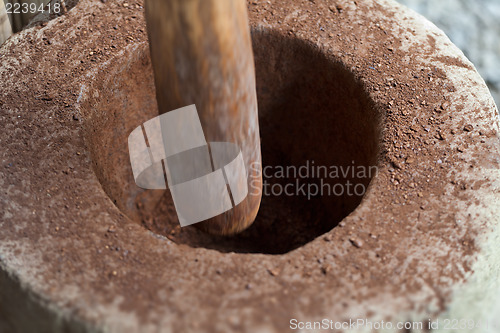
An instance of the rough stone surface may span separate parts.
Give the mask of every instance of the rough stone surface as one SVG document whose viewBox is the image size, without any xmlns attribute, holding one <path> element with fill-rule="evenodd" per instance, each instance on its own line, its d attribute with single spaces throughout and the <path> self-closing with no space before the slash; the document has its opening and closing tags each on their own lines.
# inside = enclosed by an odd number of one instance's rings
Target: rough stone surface
<svg viewBox="0 0 500 333">
<path fill-rule="evenodd" d="M 445 32 L 454 44 L 458 46 L 471 61 L 485 80 L 498 106 L 500 102 L 500 2 L 496 0 L 471 1 L 467 0 L 443 0 L 439 1 L 427 0 L 399 0 L 399 2 L 413 9 L 423 15 Z"/>
<path fill-rule="evenodd" d="M 426 322 L 429 317 L 491 319 L 499 304 L 500 180 L 499 117 L 485 83 L 462 53 L 432 23 L 392 1 L 249 1 L 255 56 L 264 161 L 297 163 L 313 157 L 321 164 L 347 162 L 354 155 L 380 167 L 361 203 L 341 198 L 322 198 L 303 209 L 292 200 L 271 207 L 254 223 L 255 228 L 300 231 L 306 225 L 317 229 L 302 239 L 276 233 L 268 241 L 282 245 L 293 239 L 299 246 L 272 251 L 242 248 L 229 242 L 213 248 L 217 240 L 195 243 L 201 236 L 193 232 L 171 230 L 165 219 L 151 221 L 165 228 L 158 230 L 149 223 L 139 200 L 143 194 L 148 205 L 156 200 L 166 219 L 174 216 L 168 204 L 132 186 L 125 139 L 130 130 L 157 113 L 141 2 L 133 3 L 83 0 L 65 15 L 11 37 L 0 49 L 0 267 L 0 313 L 17 331 L 178 332 L 282 332 L 288 330 L 291 317 L 301 320 L 364 318 L 388 321 L 412 320 Z M 304 211 L 325 214 L 294 217 Z"/>
</svg>

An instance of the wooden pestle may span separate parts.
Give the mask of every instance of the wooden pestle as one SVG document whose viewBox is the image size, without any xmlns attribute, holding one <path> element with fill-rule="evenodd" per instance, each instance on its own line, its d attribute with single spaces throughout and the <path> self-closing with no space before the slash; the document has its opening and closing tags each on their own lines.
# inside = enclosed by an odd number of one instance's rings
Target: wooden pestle
<svg viewBox="0 0 500 333">
<path fill-rule="evenodd" d="M 254 64 L 247 10 L 245 0 L 146 0 L 145 6 L 147 27 L 160 114 L 192 104 L 196 105 L 207 141 L 235 142 L 241 149 L 248 178 L 248 196 L 238 205 L 225 213 L 195 225 L 212 234 L 228 235 L 238 233 L 252 224 L 257 214 L 260 205 L 262 185 L 261 158 Z"/>
</svg>

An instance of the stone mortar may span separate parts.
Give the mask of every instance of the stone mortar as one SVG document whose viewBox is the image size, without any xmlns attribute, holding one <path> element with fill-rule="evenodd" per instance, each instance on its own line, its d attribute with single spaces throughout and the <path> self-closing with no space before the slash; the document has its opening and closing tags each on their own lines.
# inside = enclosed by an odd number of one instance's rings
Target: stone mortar
<svg viewBox="0 0 500 333">
<path fill-rule="evenodd" d="M 497 255 L 500 238 L 499 173 L 500 153 L 498 112 L 485 84 L 472 65 L 438 28 L 419 15 L 390 0 L 286 1 L 250 1 L 249 6 L 255 57 L 264 165 L 299 164 L 312 159 L 319 165 L 377 165 L 379 170 L 363 198 L 343 197 L 299 198 L 265 197 L 255 225 L 237 238 L 214 238 L 192 228 L 178 230 L 168 193 L 141 190 L 133 184 L 125 139 L 132 129 L 157 114 L 153 82 L 141 2 L 81 0 L 69 13 L 14 35 L 0 49 L 0 211 L 0 318 L 12 332 L 234 332 L 282 332 L 289 329 L 289 319 L 307 320 L 363 318 L 396 322 L 406 320 L 427 322 L 427 318 L 456 318 L 491 319 L 498 312 L 500 260 Z"/>
</svg>

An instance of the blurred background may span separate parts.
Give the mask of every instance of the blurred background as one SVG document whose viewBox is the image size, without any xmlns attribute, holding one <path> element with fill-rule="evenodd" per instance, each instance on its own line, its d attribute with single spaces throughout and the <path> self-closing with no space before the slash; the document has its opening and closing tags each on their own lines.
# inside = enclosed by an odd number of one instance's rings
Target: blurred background
<svg viewBox="0 0 500 333">
<path fill-rule="evenodd" d="M 475 66 L 488 85 L 497 105 L 500 105 L 500 0 L 397 0 L 426 17 L 446 33 L 453 43 L 459 47 Z"/>
<path fill-rule="evenodd" d="M 54 1 L 48 0 L 0 0 L 0 45 L 13 33 L 20 31 L 33 19 L 33 17 L 40 13 L 40 6 L 45 7 L 48 3 Z M 34 4 L 36 9 L 35 11 L 28 10 L 23 12 L 23 10 L 18 8 L 20 12 L 19 14 L 15 14 L 7 13 L 6 6 L 7 2 L 11 5 L 18 4 L 20 5 L 25 4 Z M 12 11 L 11 7 L 8 8 Z"/>
</svg>

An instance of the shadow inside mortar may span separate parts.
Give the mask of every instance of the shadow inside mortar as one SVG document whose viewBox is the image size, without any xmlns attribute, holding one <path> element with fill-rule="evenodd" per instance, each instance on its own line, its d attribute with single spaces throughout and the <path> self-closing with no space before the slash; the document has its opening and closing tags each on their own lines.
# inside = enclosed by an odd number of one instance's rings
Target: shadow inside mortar
<svg viewBox="0 0 500 333">
<path fill-rule="evenodd" d="M 94 170 L 106 193 L 125 214 L 153 232 L 167 237 L 178 244 L 213 249 L 223 252 L 283 254 L 301 246 L 332 229 L 359 205 L 363 195 L 348 195 L 346 190 L 348 181 L 352 184 L 361 184 L 365 190 L 371 179 L 369 175 L 361 178 L 351 173 L 345 177 L 311 177 L 313 167 L 327 167 L 329 171 L 351 168 L 368 168 L 377 164 L 380 130 L 379 113 L 360 82 L 356 81 L 354 75 L 339 62 L 328 57 L 314 46 L 303 41 L 265 30 L 254 30 L 252 34 L 255 59 L 263 165 L 267 171 L 264 175 L 266 185 L 259 213 L 253 225 L 242 233 L 231 237 L 209 235 L 192 226 L 180 228 L 170 192 L 157 190 L 142 190 L 135 185 L 128 156 L 127 138 L 129 133 L 140 124 L 158 115 L 152 70 L 147 47 L 136 51 L 125 64 L 117 63 L 98 76 L 88 95 L 98 95 L 97 99 L 89 98 L 82 106 L 85 123 L 85 137 L 92 156 Z M 324 191 L 323 195 L 308 196 L 298 189 L 301 184 L 315 184 L 327 190 L 325 183 L 332 189 L 338 183 L 336 194 L 343 188 L 345 193 L 338 195 Z M 309 164 L 309 177 L 272 177 L 280 166 L 299 168 Z M 272 195 L 272 187 L 276 183 L 274 190 L 293 183 L 293 195 Z"/>
</svg>

